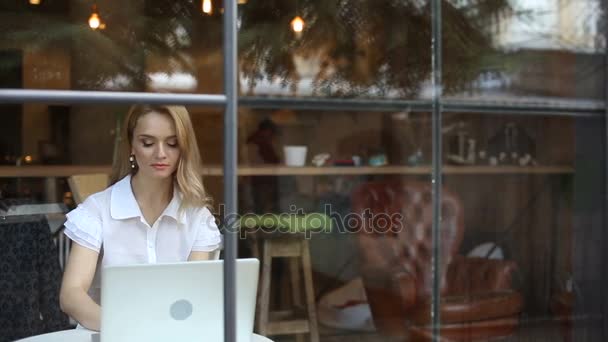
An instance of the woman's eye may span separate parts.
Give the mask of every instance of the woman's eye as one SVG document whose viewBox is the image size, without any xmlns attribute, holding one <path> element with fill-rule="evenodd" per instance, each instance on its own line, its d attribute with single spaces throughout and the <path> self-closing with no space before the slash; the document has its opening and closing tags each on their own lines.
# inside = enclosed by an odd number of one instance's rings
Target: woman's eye
<svg viewBox="0 0 608 342">
<path fill-rule="evenodd" d="M 149 147 L 153 145 L 153 143 L 145 142 L 143 142 L 143 146 L 145 147 Z"/>
<path fill-rule="evenodd" d="M 175 143 L 167 143 L 168 146 L 173 148 L 178 147 L 178 143 L 174 142 Z"/>
</svg>

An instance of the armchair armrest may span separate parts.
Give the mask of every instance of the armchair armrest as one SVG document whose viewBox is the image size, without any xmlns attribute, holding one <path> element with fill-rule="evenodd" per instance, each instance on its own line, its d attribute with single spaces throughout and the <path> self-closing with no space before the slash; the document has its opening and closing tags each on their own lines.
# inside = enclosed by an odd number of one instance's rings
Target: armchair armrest
<svg viewBox="0 0 608 342">
<path fill-rule="evenodd" d="M 376 328 L 381 332 L 388 335 L 397 336 L 404 335 L 406 331 L 407 314 L 414 308 L 416 301 L 416 281 L 414 276 L 402 267 L 385 268 L 373 267 L 362 267 L 361 273 L 366 294 Z"/>
<path fill-rule="evenodd" d="M 478 258 L 470 258 L 462 256 L 455 256 L 450 265 L 449 263 L 447 276 L 448 282 L 448 292 L 451 294 L 457 294 L 476 293 L 490 291 L 508 290 L 512 289 L 512 280 L 513 274 L 517 269 L 516 263 L 512 261 Z"/>
</svg>

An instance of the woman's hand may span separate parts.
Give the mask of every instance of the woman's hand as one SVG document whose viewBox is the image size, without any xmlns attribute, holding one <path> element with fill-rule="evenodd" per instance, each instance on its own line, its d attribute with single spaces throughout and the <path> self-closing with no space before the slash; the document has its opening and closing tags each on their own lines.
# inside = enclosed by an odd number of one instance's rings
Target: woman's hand
<svg viewBox="0 0 608 342">
<path fill-rule="evenodd" d="M 60 304 L 62 311 L 66 313 L 85 327 L 89 329 L 99 331 L 101 310 L 100 306 L 91 299 L 88 293 L 90 287 L 96 270 L 99 253 L 76 243 L 73 243 L 63 277 L 60 295 Z"/>
</svg>

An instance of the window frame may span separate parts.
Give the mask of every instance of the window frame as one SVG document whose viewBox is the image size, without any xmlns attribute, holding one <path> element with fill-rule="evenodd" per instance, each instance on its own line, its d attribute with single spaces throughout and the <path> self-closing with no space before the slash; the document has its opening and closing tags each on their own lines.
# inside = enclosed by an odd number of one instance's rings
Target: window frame
<svg viewBox="0 0 608 342">
<path fill-rule="evenodd" d="M 439 261 L 439 224 L 441 195 L 442 155 L 441 144 L 442 114 L 463 111 L 485 114 L 555 115 L 574 117 L 608 117 L 606 102 L 608 98 L 608 83 L 604 100 L 594 104 L 579 103 L 572 101 L 562 104 L 497 103 L 462 100 L 445 99 L 441 91 L 442 77 L 441 33 L 442 27 L 441 0 L 431 0 L 432 47 L 432 97 L 428 100 L 339 99 L 275 97 L 238 96 L 237 16 L 237 0 L 226 0 L 223 18 L 223 36 L 224 94 L 180 94 L 133 92 L 59 90 L 0 89 L 0 103 L 50 103 L 73 104 L 133 104 L 137 103 L 193 105 L 224 108 L 224 162 L 223 166 L 225 210 L 223 223 L 225 230 L 224 283 L 224 341 L 236 342 L 236 277 L 235 266 L 237 255 L 237 233 L 236 220 L 230 222 L 225 218 L 235 218 L 238 212 L 237 201 L 237 145 L 238 107 L 273 109 L 280 108 L 333 111 L 373 111 L 378 112 L 401 111 L 423 111 L 432 113 L 432 134 L 433 154 L 432 159 L 433 213 L 433 290 L 432 313 L 433 341 L 440 341 L 439 331 L 441 319 L 439 315 Z M 608 120 L 604 120 L 604 142 L 608 145 Z M 604 51 L 606 70 L 608 75 L 608 55 Z M 608 193 L 608 184 L 604 173 L 605 192 Z M 608 213 L 608 197 L 603 205 Z M 608 159 L 605 155 L 605 169 L 608 169 Z"/>
</svg>

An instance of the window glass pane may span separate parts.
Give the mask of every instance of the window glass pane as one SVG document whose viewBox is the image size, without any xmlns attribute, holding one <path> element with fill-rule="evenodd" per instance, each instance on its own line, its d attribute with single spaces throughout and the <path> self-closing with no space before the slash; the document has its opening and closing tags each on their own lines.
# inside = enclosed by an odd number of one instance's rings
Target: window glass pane
<svg viewBox="0 0 608 342">
<path fill-rule="evenodd" d="M 428 81 L 430 77 L 430 12 L 425 3 L 416 1 L 249 1 L 242 6 L 239 35 L 241 86 L 242 94 L 308 97 L 389 98 L 422 98 L 428 91 Z"/>
<path fill-rule="evenodd" d="M 443 312 L 441 326 L 445 335 L 462 333 L 462 326 L 474 321 L 466 330 L 483 340 L 492 337 L 473 326 L 483 321 L 497 326 L 495 334 L 510 335 L 522 339 L 602 340 L 600 305 L 603 294 L 594 273 L 587 271 L 595 266 L 603 241 L 598 235 L 602 231 L 605 189 L 605 124 L 603 118 L 605 107 L 605 40 L 602 3 L 594 1 L 510 1 L 487 3 L 456 2 L 444 4 L 443 36 L 444 100 L 443 140 L 444 182 L 445 193 L 461 204 L 464 219 L 462 240 L 452 252 L 466 257 L 453 260 L 442 272 L 445 276 L 444 291 L 438 304 Z M 464 9 L 464 20 L 480 28 L 479 35 L 468 34 L 455 23 L 446 19 L 451 11 Z M 480 317 L 469 317 L 465 309 L 490 301 L 500 310 L 488 310 Z M 465 299 L 460 318 L 447 313 L 463 294 Z M 452 45 L 469 52 L 469 57 L 458 59 L 450 53 Z M 468 44 L 477 39 L 488 41 L 490 45 L 477 50 Z M 528 111 L 540 111 L 549 115 L 530 116 L 517 109 L 528 106 Z M 596 116 L 581 116 L 565 108 L 591 112 Z M 467 111 L 493 112 L 499 115 L 472 114 Z M 443 246 L 454 237 L 442 235 Z M 475 20 L 474 15 L 495 12 Z M 462 112 L 455 112 L 454 106 L 462 106 Z"/>
<path fill-rule="evenodd" d="M 66 213 L 75 208 L 89 195 L 105 189 L 113 161 L 130 157 L 120 155 L 117 148 L 124 118 L 130 106 L 102 105 L 62 105 L 38 103 L 25 103 L 17 105 L 2 105 L 3 124 L 0 128 L 0 199 L 1 249 L 3 275 L 8 277 L 2 291 L 10 296 L 3 296 L 0 300 L 6 314 L 0 317 L 1 324 L 12 328 L 0 330 L 0 338 L 11 340 L 52 331 L 75 328 L 76 321 L 62 313 L 59 306 L 59 291 L 63 271 L 70 253 L 71 240 L 63 233 Z M 223 200 L 223 181 L 221 164 L 223 159 L 223 111 L 192 106 L 188 108 L 203 162 L 203 181 L 207 195 L 212 198 L 211 211 L 218 220 Z M 182 256 L 169 255 L 159 249 L 158 260 L 185 261 Z M 38 305 L 26 309 L 20 304 L 38 296 L 43 296 Z M 145 242 L 135 240 L 130 247 L 146 246 Z M 32 271 L 23 273 L 23 264 L 32 264 Z M 101 284 L 95 279 L 91 288 L 98 288 Z M 47 326 L 46 331 L 39 327 L 40 321 Z M 47 279 L 42 284 L 37 280 L 41 277 Z M 103 265 L 113 264 L 107 258 Z M 80 181 L 70 176 L 83 177 Z M 10 260 L 22 260 L 18 264 Z M 20 287 L 26 285 L 27 292 Z"/>
<path fill-rule="evenodd" d="M 488 339 L 498 336 L 514 336 L 519 339 L 545 339 L 600 340 L 599 302 L 602 292 L 601 283 L 591 268 L 598 267 L 603 243 L 598 236 L 603 230 L 604 158 L 603 118 L 576 117 L 487 115 L 453 113 L 444 115 L 444 164 L 443 221 L 454 223 L 443 227 L 441 241 L 446 267 L 442 270 L 441 325 L 445 337 L 466 333 Z M 492 331 L 481 328 L 488 324 L 496 326 Z"/>
<path fill-rule="evenodd" d="M 242 216 L 241 228 L 245 232 L 239 241 L 241 256 L 257 255 L 266 260 L 272 255 L 271 269 L 264 263 L 259 288 L 269 296 L 261 295 L 258 310 L 269 307 L 269 321 L 276 322 L 273 312 L 292 309 L 306 303 L 305 285 L 309 283 L 313 291 L 321 340 L 346 340 L 356 338 L 385 341 L 393 335 L 406 335 L 406 307 L 401 306 L 412 290 L 430 294 L 430 232 L 432 219 L 430 189 L 431 157 L 430 112 L 361 112 L 310 110 L 240 110 L 239 169 L 244 173 L 239 179 L 239 209 Z M 406 281 L 408 270 L 426 277 L 415 285 Z M 276 323 L 265 324 L 263 318 L 257 330 L 269 332 Z M 307 311 L 295 310 L 305 318 Z M 306 262 L 310 252 L 310 268 Z M 295 269 L 297 279 L 291 278 Z"/>
<path fill-rule="evenodd" d="M 3 115 L 10 119 L 4 121 L 2 138 L 0 148 L 0 164 L 7 167 L 2 169 L 2 179 L 20 176 L 21 172 L 36 174 L 36 178 L 51 174 L 66 177 L 80 170 L 71 166 L 82 167 L 82 173 L 90 173 L 100 167 L 109 172 L 114 158 L 124 118 L 129 110 L 129 105 L 65 105 L 34 103 L 25 103 L 17 105 L 3 105 L 5 109 Z M 223 157 L 223 114 L 221 110 L 192 106 L 188 107 L 204 166 L 209 168 L 204 174 L 220 175 Z M 219 190 L 213 195 L 219 195 L 223 192 Z"/>
<path fill-rule="evenodd" d="M 445 92 L 448 99 L 468 99 L 478 101 L 501 101 L 548 104 L 594 105 L 605 98 L 605 57 L 606 41 L 604 31 L 602 2 L 593 0 L 575 1 L 530 1 L 519 0 L 484 2 L 451 1 L 444 4 L 443 31 L 443 60 Z M 448 20 L 452 15 L 462 14 L 459 21 Z M 465 51 L 460 57 L 451 52 L 457 49 Z M 477 29 L 471 30 L 460 23 L 465 22 Z M 479 42 L 486 43 L 479 47 Z"/>
<path fill-rule="evenodd" d="M 86 2 L 66 0 L 44 0 L 40 1 L 18 1 L 4 2 L 0 7 L 2 37 L 0 41 L 0 51 L 19 54 L 3 60 L 0 71 L 4 73 L 7 66 L 16 65 L 24 70 L 22 84 L 14 87 L 28 89 L 55 89 L 214 93 L 222 93 L 222 17 L 219 6 L 213 16 L 203 13 L 199 1 L 184 1 L 180 2 L 157 0 L 133 1 L 127 2 L 110 0 L 93 2 Z"/>
</svg>

